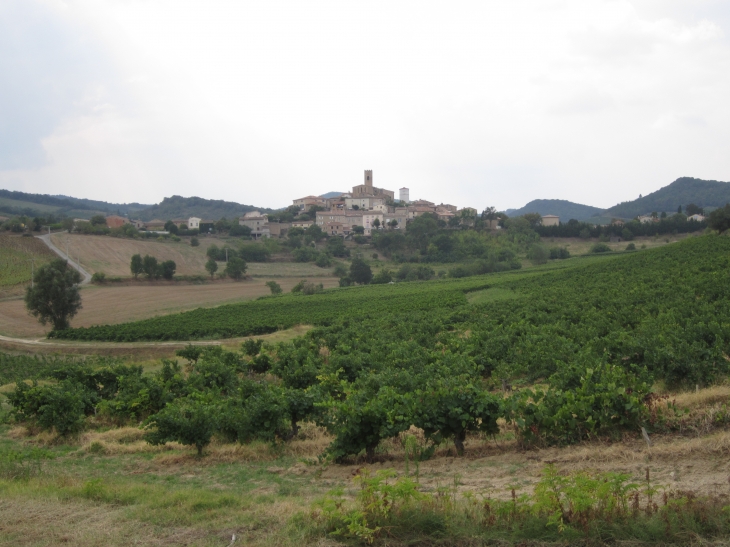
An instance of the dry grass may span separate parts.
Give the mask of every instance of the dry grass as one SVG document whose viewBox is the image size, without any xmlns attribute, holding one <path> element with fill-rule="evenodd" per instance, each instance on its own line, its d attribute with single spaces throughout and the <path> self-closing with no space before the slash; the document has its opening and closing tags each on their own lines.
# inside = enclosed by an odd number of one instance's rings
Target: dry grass
<svg viewBox="0 0 730 547">
<path fill-rule="evenodd" d="M 691 409 L 706 406 L 713 405 L 717 403 L 726 403 L 730 402 L 730 385 L 720 385 L 704 389 L 687 392 L 671 396 L 670 400 L 674 401 L 680 407 Z"/>
<path fill-rule="evenodd" d="M 633 243 L 639 251 L 644 245 L 647 249 L 661 246 L 693 236 L 693 234 L 680 234 L 676 235 L 669 234 L 658 237 L 640 237 L 636 238 L 632 241 L 610 242 L 605 243 L 614 251 L 624 251 L 629 243 Z M 589 254 L 591 248 L 598 240 L 594 239 L 586 240 L 578 238 L 559 238 L 542 238 L 542 242 L 549 247 L 566 247 L 573 256 Z"/>
<path fill-rule="evenodd" d="M 130 545 L 147 546 L 181 546 L 210 545 L 204 538 L 209 535 L 205 531 L 179 527 L 160 528 L 140 522 L 126 519 L 124 509 L 82 502 L 62 501 L 55 499 L 23 499 L 16 497 L 0 501 L 0 545 L 23 547 L 58 546 L 93 547 L 102 545 L 106 547 L 126 547 Z M 226 545 L 221 537 L 220 545 Z"/>
</svg>

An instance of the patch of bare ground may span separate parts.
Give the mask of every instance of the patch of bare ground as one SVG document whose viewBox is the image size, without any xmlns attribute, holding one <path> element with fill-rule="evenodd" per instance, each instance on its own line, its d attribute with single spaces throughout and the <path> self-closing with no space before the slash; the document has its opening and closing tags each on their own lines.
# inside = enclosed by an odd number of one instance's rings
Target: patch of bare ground
<svg viewBox="0 0 730 547">
<path fill-rule="evenodd" d="M 117 324 L 204 307 L 210 307 L 249 300 L 271 294 L 269 288 L 265 285 L 266 279 L 251 279 L 246 281 L 192 285 L 177 284 L 153 286 L 149 285 L 135 286 L 108 286 L 102 287 L 88 286 L 81 290 L 82 307 L 77 316 L 72 319 L 71 324 L 75 327 L 85 327 L 102 324 Z M 19 299 L 0 302 L 0 334 L 23 338 L 37 338 L 45 336 L 50 329 L 50 326 L 43 326 L 26 311 L 24 300 Z M 289 291 L 301 278 L 280 278 L 276 280 L 285 291 Z M 317 280 L 327 288 L 338 286 L 338 278 L 322 278 Z"/>
<path fill-rule="evenodd" d="M 55 499 L 25 499 L 14 497 L 0 500 L 0 545 L 34 547 L 67 545 L 77 547 L 115 546 L 124 547 L 131 545 L 148 546 L 192 546 L 213 544 L 205 539 L 210 535 L 202 530 L 190 528 L 158 527 L 125 518 L 123 509 L 89 503 L 66 501 Z M 224 545 L 222 536 L 218 543 Z"/>
</svg>

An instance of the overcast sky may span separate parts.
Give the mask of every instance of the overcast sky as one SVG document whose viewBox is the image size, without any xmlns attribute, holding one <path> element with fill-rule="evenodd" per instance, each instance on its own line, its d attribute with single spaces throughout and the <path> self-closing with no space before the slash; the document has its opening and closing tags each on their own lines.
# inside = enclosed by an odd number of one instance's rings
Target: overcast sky
<svg viewBox="0 0 730 547">
<path fill-rule="evenodd" d="M 279 208 L 304 195 L 346 190 L 362 181 L 364 169 L 373 169 L 375 185 L 395 190 L 409 186 L 411 197 L 465 206 L 511 208 L 537 198 L 561 198 L 604 208 L 652 192 L 681 176 L 730 181 L 730 2 L 726 0 L 580 0 L 382 1 L 65 0 L 0 0 L 0 188 L 40 193 L 64 194 L 116 202 L 156 202 L 174 193 Z"/>
</svg>

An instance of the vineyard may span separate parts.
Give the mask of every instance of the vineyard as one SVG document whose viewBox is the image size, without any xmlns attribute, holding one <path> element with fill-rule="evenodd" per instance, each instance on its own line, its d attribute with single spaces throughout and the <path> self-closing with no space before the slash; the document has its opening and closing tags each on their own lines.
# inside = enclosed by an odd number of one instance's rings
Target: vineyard
<svg viewBox="0 0 730 547">
<path fill-rule="evenodd" d="M 30 260 L 35 259 L 35 267 L 41 266 L 48 262 L 56 256 L 44 243 L 36 238 L 4 235 L 0 235 L 0 287 L 10 286 L 30 282 L 32 265 Z"/>
<path fill-rule="evenodd" d="M 591 440 L 604 448 L 621 439 L 673 435 L 673 442 L 715 433 L 725 440 L 730 423 L 726 387 L 713 388 L 708 414 L 699 419 L 657 392 L 699 388 L 727 380 L 730 367 L 730 237 L 702 236 L 657 249 L 585 260 L 570 260 L 553 269 L 511 272 L 463 279 L 339 289 L 312 295 L 287 295 L 116 326 L 66 330 L 58 334 L 79 339 L 131 340 L 226 336 L 270 331 L 297 323 L 314 323 L 318 326 L 292 342 L 269 345 L 261 340 L 247 339 L 239 351 L 191 344 L 176 353 L 187 365 L 169 360 L 147 375 L 142 367 L 111 362 L 31 361 L 24 357 L 5 357 L 6 381 L 24 376 L 48 379 L 38 383 L 22 382 L 6 392 L 9 416 L 30 429 L 52 431 L 69 442 L 96 427 L 99 436 L 133 438 L 139 451 L 194 449 L 196 461 L 213 453 L 224 459 L 247 450 L 254 463 L 263 445 L 280 454 L 318 434 L 326 439 L 304 467 L 325 463 L 312 476 L 336 465 L 353 465 L 352 473 L 361 490 L 355 503 L 332 490 L 307 511 L 312 538 L 332 535 L 366 543 L 390 544 L 394 533 L 415 537 L 406 524 L 420 513 L 446 520 L 429 540 L 464 532 L 464 537 L 527 533 L 540 540 L 591 538 L 678 542 L 690 530 L 704 537 L 728 532 L 726 500 L 666 489 L 661 500 L 647 465 L 641 486 L 629 473 L 575 473 L 548 467 L 529 492 L 517 495 L 521 484 L 512 477 L 506 487 L 512 499 L 466 497 L 457 503 L 458 476 L 446 494 L 435 463 L 431 488 L 419 485 L 419 467 L 439 454 L 469 455 L 470 447 L 489 445 L 516 458 L 524 448 L 534 454 Z M 92 481 L 84 490 L 92 500 L 144 506 L 145 500 Z M 375 462 L 394 449 L 405 455 L 405 473 L 398 477 L 387 470 L 372 475 L 362 462 Z M 87 445 L 88 460 L 122 448 L 100 440 Z M 475 524 L 469 533 L 453 519 L 471 518 Z M 415 481 L 408 479 L 409 465 L 415 468 Z M 724 443 L 711 454 L 726 454 Z M 26 469 L 13 463 L 16 474 Z"/>
</svg>

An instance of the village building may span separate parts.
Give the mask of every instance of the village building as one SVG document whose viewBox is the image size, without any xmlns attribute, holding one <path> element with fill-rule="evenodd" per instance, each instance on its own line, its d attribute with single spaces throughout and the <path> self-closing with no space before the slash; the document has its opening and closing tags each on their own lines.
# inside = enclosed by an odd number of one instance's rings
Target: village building
<svg viewBox="0 0 730 547">
<path fill-rule="evenodd" d="M 271 237 L 278 237 L 276 238 L 286 237 L 290 228 L 292 227 L 292 223 L 270 222 L 268 225 L 269 233 Z"/>
<path fill-rule="evenodd" d="M 542 219 L 542 225 L 545 226 L 558 226 L 560 223 L 560 217 L 556 215 L 543 215 L 541 221 Z"/>
<path fill-rule="evenodd" d="M 127 218 L 116 215 L 111 215 L 106 217 L 106 223 L 109 228 L 121 228 L 124 224 L 128 224 L 131 222 Z"/>
<path fill-rule="evenodd" d="M 157 219 L 153 219 L 144 223 L 144 228 L 148 231 L 153 231 L 157 232 L 160 231 L 164 231 L 164 227 L 167 222 L 162 220 Z"/>
<path fill-rule="evenodd" d="M 700 222 L 704 221 L 706 217 L 700 214 L 695 214 L 688 217 L 687 220 L 691 220 L 693 221 Z"/>
<path fill-rule="evenodd" d="M 324 198 L 319 197 L 310 195 L 303 198 L 293 200 L 293 205 L 298 207 L 302 210 L 308 210 L 312 206 L 318 206 L 325 207 L 327 200 Z"/>
<path fill-rule="evenodd" d="M 367 197 L 381 197 L 387 200 L 393 201 L 395 194 L 393 191 L 375 187 L 373 185 L 373 177 L 372 170 L 366 170 L 364 176 L 364 184 L 355 186 L 352 189 L 352 197 L 356 198 Z"/>
<path fill-rule="evenodd" d="M 190 217 L 187 221 L 187 229 L 190 230 L 196 229 L 199 230 L 200 228 L 200 223 L 202 219 L 195 217 Z"/>
<path fill-rule="evenodd" d="M 268 216 L 257 211 L 252 211 L 247 213 L 239 219 L 239 225 L 246 226 L 251 229 L 251 237 L 255 239 L 266 238 L 271 236 L 268 220 Z"/>
<path fill-rule="evenodd" d="M 355 197 L 345 198 L 345 204 L 347 209 L 353 209 L 353 206 L 356 206 L 360 209 L 367 210 L 371 210 L 377 205 L 385 205 L 385 199 L 381 197 L 375 197 L 369 196 L 367 197 L 361 197 L 357 198 Z"/>
</svg>

